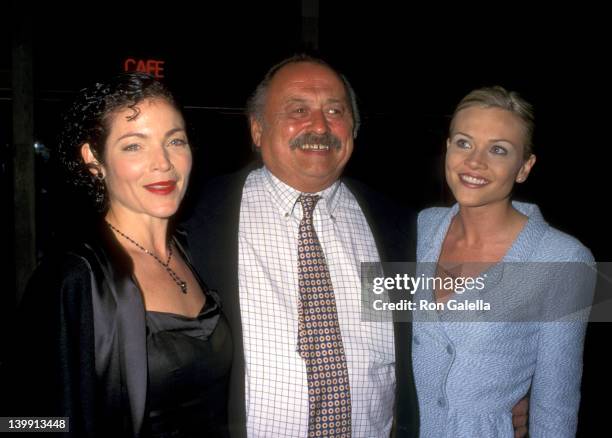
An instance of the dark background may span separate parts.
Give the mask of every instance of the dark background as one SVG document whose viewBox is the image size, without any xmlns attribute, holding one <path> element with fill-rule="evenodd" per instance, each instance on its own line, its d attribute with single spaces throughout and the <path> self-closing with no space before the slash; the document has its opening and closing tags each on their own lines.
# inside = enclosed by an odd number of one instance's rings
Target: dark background
<svg viewBox="0 0 612 438">
<path fill-rule="evenodd" d="M 79 89 L 120 70 L 126 57 L 165 60 L 166 83 L 179 95 L 198 148 L 191 192 L 209 177 L 241 168 L 253 158 L 243 108 L 245 101 L 270 65 L 293 53 L 312 48 L 347 75 L 357 93 L 364 120 L 347 172 L 413 208 L 451 203 L 443 180 L 441 163 L 449 115 L 460 98 L 476 86 L 498 84 L 519 92 L 536 107 L 536 152 L 538 161 L 526 185 L 517 191 L 517 198 L 537 203 L 551 224 L 577 237 L 593 251 L 597 261 L 612 261 L 608 228 L 611 149 L 610 132 L 610 45 L 612 31 L 604 12 L 575 4 L 540 12 L 519 3 L 501 4 L 494 9 L 449 8 L 443 5 L 402 7 L 380 2 L 320 2 L 318 22 L 318 48 L 305 41 L 301 1 L 229 3 L 223 6 L 184 1 L 131 3 L 109 1 L 86 4 L 27 4 L 26 12 L 0 11 L 0 215 L 1 333 L 11 333 L 5 324 L 14 304 L 13 243 L 11 63 L 11 29 L 27 15 L 31 15 L 34 71 L 34 128 L 36 141 L 43 145 L 36 156 L 37 251 L 42 257 L 54 243 L 87 220 L 86 207 L 59 182 L 47 158 L 53 156 L 62 112 Z M 612 383 L 604 355 L 609 343 L 610 325 L 590 324 L 586 344 L 579 436 L 601 436 L 608 433 L 606 401 L 600 406 L 596 395 L 610 394 Z"/>
</svg>

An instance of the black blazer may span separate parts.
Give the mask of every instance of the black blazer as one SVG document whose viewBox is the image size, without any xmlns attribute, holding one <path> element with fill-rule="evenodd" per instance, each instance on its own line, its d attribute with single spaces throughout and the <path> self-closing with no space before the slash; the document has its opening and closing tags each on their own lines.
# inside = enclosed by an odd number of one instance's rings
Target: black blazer
<svg viewBox="0 0 612 438">
<path fill-rule="evenodd" d="M 204 187 L 189 214 L 189 219 L 182 225 L 187 229 L 188 241 L 194 264 L 200 276 L 205 279 L 210 287 L 217 290 L 222 297 L 224 310 L 233 332 L 234 349 L 229 398 L 229 422 L 232 437 L 246 437 L 246 425 L 244 375 L 244 356 L 238 287 L 238 234 L 240 207 L 243 187 L 251 167 L 238 173 L 217 178 Z M 356 198 L 370 226 L 382 261 L 416 261 L 416 216 L 411 212 L 401 209 L 355 180 L 343 179 L 345 183 Z M 396 437 L 418 437 L 418 404 L 412 371 L 411 344 L 411 323 L 395 323 L 396 367 L 396 397 L 393 433 Z"/>
<path fill-rule="evenodd" d="M 12 412 L 18 415 L 70 416 L 70 436 L 79 438 L 103 436 L 130 437 L 139 436 L 144 417 L 147 382 L 147 368 L 144 306 L 140 292 L 132 277 L 133 265 L 108 228 L 101 224 L 98 229 L 80 243 L 47 258 L 30 279 L 15 325 L 17 334 L 7 376 L 14 385 L 11 394 Z"/>
</svg>

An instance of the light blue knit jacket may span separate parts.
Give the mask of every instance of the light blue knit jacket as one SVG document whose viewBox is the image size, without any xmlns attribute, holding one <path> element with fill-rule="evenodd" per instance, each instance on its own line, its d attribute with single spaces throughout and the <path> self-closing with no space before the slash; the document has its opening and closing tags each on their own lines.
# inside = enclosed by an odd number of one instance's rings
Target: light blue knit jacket
<svg viewBox="0 0 612 438">
<path fill-rule="evenodd" d="M 558 438 L 575 436 L 580 395 L 583 344 L 586 325 L 584 319 L 565 322 L 456 322 L 451 316 L 429 311 L 434 322 L 414 322 L 413 363 L 420 408 L 421 437 L 514 437 L 510 409 L 530 391 L 529 430 L 531 438 L 547 437 Z M 537 206 L 513 201 L 514 207 L 527 216 L 529 220 L 501 262 L 532 262 L 544 267 L 546 262 L 580 262 L 592 267 L 594 260 L 589 250 L 574 238 L 553 228 L 545 222 Z M 451 219 L 459 212 L 457 204 L 451 208 L 430 208 L 419 213 L 417 255 L 418 262 L 437 262 Z M 578 278 L 556 273 L 555 277 L 564 287 L 559 289 L 559 294 L 592 294 L 596 271 L 589 269 L 589 273 Z M 520 290 L 504 290 L 505 294 L 522 294 L 527 297 L 540 293 L 537 278 L 529 278 L 529 273 L 520 280 Z"/>
</svg>

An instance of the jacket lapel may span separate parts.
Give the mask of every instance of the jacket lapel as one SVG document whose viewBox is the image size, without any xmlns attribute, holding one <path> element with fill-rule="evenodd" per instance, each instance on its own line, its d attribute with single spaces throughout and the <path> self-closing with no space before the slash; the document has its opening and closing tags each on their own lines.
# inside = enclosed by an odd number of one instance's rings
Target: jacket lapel
<svg viewBox="0 0 612 438">
<path fill-rule="evenodd" d="M 98 235 L 100 239 L 89 247 L 95 259 L 89 262 L 95 272 L 96 281 L 92 281 L 92 300 L 94 319 L 94 331 L 96 339 L 96 372 L 106 389 L 107 398 L 106 405 L 117 415 L 122 416 L 136 437 L 140 434 L 145 413 L 147 382 L 147 362 L 145 308 L 141 293 L 132 275 L 133 264 L 106 226 L 101 224 Z"/>
</svg>

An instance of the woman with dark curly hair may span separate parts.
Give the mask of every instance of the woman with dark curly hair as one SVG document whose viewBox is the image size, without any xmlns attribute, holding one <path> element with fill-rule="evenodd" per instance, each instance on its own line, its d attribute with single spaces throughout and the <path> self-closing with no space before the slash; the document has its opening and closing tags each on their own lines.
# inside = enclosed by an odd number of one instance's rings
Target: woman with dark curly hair
<svg viewBox="0 0 612 438">
<path fill-rule="evenodd" d="M 227 436 L 226 414 L 228 375 L 231 363 L 231 336 L 216 293 L 208 289 L 192 269 L 183 235 L 169 231 L 169 220 L 176 212 L 185 194 L 192 165 L 192 155 L 183 118 L 171 93 L 159 82 L 144 73 L 120 74 L 82 91 L 67 114 L 59 146 L 59 155 L 72 183 L 86 190 L 102 212 L 100 223 L 91 227 L 91 237 L 57 257 L 44 261 L 32 277 L 22 306 L 28 327 L 20 331 L 18 350 L 19 365 L 10 373 L 20 392 L 14 412 L 19 415 L 69 416 L 71 437 L 168 437 Z"/>
</svg>

